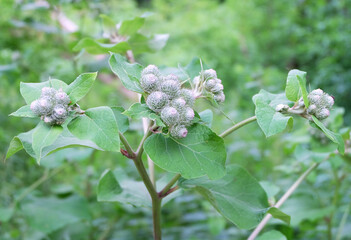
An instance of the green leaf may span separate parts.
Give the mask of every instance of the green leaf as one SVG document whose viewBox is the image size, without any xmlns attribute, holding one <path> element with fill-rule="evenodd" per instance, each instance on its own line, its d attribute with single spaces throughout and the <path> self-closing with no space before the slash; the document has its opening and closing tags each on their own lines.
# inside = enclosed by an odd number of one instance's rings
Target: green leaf
<svg viewBox="0 0 351 240">
<path fill-rule="evenodd" d="M 45 87 L 52 87 L 58 90 L 58 89 L 62 88 L 63 91 L 66 91 L 67 85 L 66 83 L 60 80 L 56 79 L 51 79 L 47 81 L 39 83 L 27 83 L 21 82 L 20 85 L 20 92 L 24 99 L 27 104 L 29 105 L 35 100 L 39 98 L 40 98 L 42 88 Z"/>
<path fill-rule="evenodd" d="M 68 198 L 63 199 L 59 199 L 51 197 L 45 198 L 34 198 L 33 201 L 22 205 L 22 213 L 26 216 L 29 226 L 34 229 L 44 233 L 48 234 L 65 226 L 70 224 L 84 220 L 89 220 L 90 218 L 89 207 L 88 202 L 83 197 L 73 196 Z"/>
<path fill-rule="evenodd" d="M 118 180 L 115 174 L 111 171 L 107 169 L 102 175 L 99 181 L 98 188 L 98 201 L 107 202 L 119 202 L 125 204 L 130 204 L 137 207 L 152 207 L 151 199 L 143 183 L 128 179 L 126 176 L 123 176 L 123 173 L 118 174 Z"/>
<path fill-rule="evenodd" d="M 102 21 L 103 30 L 104 32 L 104 36 L 118 35 L 116 24 L 111 18 L 106 15 L 102 14 L 98 17 L 100 17 Z"/>
<path fill-rule="evenodd" d="M 302 72 L 302 74 L 298 75 L 297 76 L 297 77 L 301 91 L 304 103 L 307 109 L 308 106 L 309 108 L 308 92 L 307 93 L 306 82 L 306 74 L 307 74 L 306 72 Z"/>
<path fill-rule="evenodd" d="M 136 17 L 130 20 L 125 20 L 121 22 L 120 27 L 118 31 L 120 35 L 126 36 L 130 36 L 134 34 L 144 25 L 145 19 L 144 17 Z"/>
<path fill-rule="evenodd" d="M 135 63 L 131 64 L 127 62 L 126 58 L 118 54 L 113 53 L 112 52 L 109 60 L 109 64 L 111 69 L 119 78 L 122 82 L 123 85 L 128 89 L 135 92 L 139 93 L 143 93 L 139 80 L 141 76 L 141 72 L 143 68 L 140 64 Z"/>
<path fill-rule="evenodd" d="M 11 142 L 6 155 L 6 159 L 7 159 L 19 151 L 23 149 L 25 149 L 25 150 L 31 157 L 36 158 L 36 156 L 33 150 L 32 145 L 32 135 L 35 129 L 33 129 L 27 132 L 23 133 L 22 133 L 17 136 L 14 137 Z"/>
<path fill-rule="evenodd" d="M 342 156 L 345 152 L 345 148 L 344 141 L 341 135 L 337 133 L 335 133 L 325 127 L 323 123 L 318 120 L 315 116 L 312 116 L 312 118 L 314 122 L 318 127 L 321 131 L 323 131 L 328 138 L 335 143 L 338 144 L 338 150 Z"/>
<path fill-rule="evenodd" d="M 84 97 L 89 91 L 93 84 L 96 78 L 97 74 L 97 72 L 93 72 L 95 73 L 84 73 L 80 75 L 68 86 L 67 91 L 66 91 L 70 98 L 72 104 L 74 104 Z"/>
<path fill-rule="evenodd" d="M 23 106 L 16 111 L 10 114 L 9 116 L 21 117 L 25 117 L 34 118 L 38 117 L 38 116 L 34 114 L 32 110 L 30 109 L 30 105 L 27 105 Z"/>
<path fill-rule="evenodd" d="M 56 140 L 51 145 L 47 146 L 42 149 L 42 158 L 61 149 L 77 147 L 86 147 L 95 149 L 100 150 L 104 150 L 99 147 L 93 142 L 88 140 L 81 140 L 73 136 L 64 125 L 63 130 Z M 33 158 L 37 158 L 37 157 L 32 147 L 33 133 L 36 129 L 33 129 L 28 132 L 20 134 L 12 139 L 11 143 L 6 155 L 6 159 L 10 157 L 17 152 L 24 148 L 27 153 Z"/>
<path fill-rule="evenodd" d="M 128 43 L 124 41 L 116 43 L 104 43 L 103 40 L 97 40 L 90 38 L 83 38 L 73 47 L 73 51 L 79 51 L 83 49 L 85 49 L 88 53 L 93 54 L 108 54 L 109 52 L 125 54 L 127 51 L 131 49 L 131 47 Z"/>
<path fill-rule="evenodd" d="M 63 130 L 64 129 L 60 126 L 49 126 L 43 122 L 41 121 L 34 130 L 32 137 L 33 140 L 32 145 L 33 150 L 36 156 L 36 157 L 38 164 L 43 156 L 42 152 L 44 147 L 48 146 L 55 142 L 55 141 L 62 132 Z"/>
<path fill-rule="evenodd" d="M 301 96 L 302 95 L 298 78 L 298 76 L 304 77 L 306 74 L 307 73 L 302 71 L 295 69 L 289 71 L 286 83 L 285 93 L 288 100 L 295 102 L 299 100 Z"/>
<path fill-rule="evenodd" d="M 291 217 L 277 208 L 273 207 L 272 207 L 268 210 L 268 214 L 269 212 L 274 218 L 279 219 L 283 221 L 288 224 L 290 224 Z"/>
<path fill-rule="evenodd" d="M 166 127 L 166 126 L 162 121 L 160 117 L 160 116 L 155 113 L 150 109 L 148 107 L 146 104 L 136 103 L 135 102 L 129 109 L 122 113 L 125 115 L 131 118 L 135 119 L 148 118 L 156 122 L 157 125 L 162 127 Z"/>
<path fill-rule="evenodd" d="M 43 156 L 45 156 L 50 155 L 50 154 L 62 149 L 78 147 L 85 147 L 94 149 L 99 150 L 103 150 L 103 149 L 99 147 L 93 142 L 89 140 L 81 140 L 72 135 L 66 127 L 64 127 L 64 129 L 62 133 L 53 144 L 44 148 L 43 151 Z"/>
<path fill-rule="evenodd" d="M 86 110 L 84 115 L 79 116 L 72 120 L 68 125 L 68 129 L 76 136 L 81 139 L 94 141 L 98 146 L 107 151 L 112 151 L 119 152 L 120 150 L 119 130 L 118 129 L 117 120 L 111 108 L 107 107 L 99 107 Z"/>
<path fill-rule="evenodd" d="M 16 210 L 12 207 L 8 207 L 6 208 L 0 208 L 0 222 L 8 222 L 12 217 L 14 213 L 14 210 Z"/>
<path fill-rule="evenodd" d="M 138 54 L 146 52 L 155 52 L 161 50 L 166 44 L 168 40 L 169 36 L 168 34 L 155 34 L 151 36 L 147 36 L 137 33 L 132 36 L 128 41 L 128 42 L 131 47 L 134 54 Z"/>
<path fill-rule="evenodd" d="M 211 127 L 213 118 L 213 112 L 209 109 L 207 109 L 199 113 L 200 119 L 204 122 L 206 126 Z"/>
<path fill-rule="evenodd" d="M 287 238 L 280 232 L 276 230 L 271 230 L 267 232 L 266 232 L 257 238 L 257 240 L 287 240 Z"/>
<path fill-rule="evenodd" d="M 260 127 L 267 137 L 272 136 L 285 130 L 288 125 L 291 128 L 293 124 L 293 120 L 291 116 L 286 116 L 276 111 L 275 108 L 278 104 L 286 104 L 288 101 L 285 99 L 284 94 L 272 94 L 264 90 L 262 90 L 252 98 L 256 106 L 255 110 L 255 114 L 257 118 L 257 121 Z"/>
<path fill-rule="evenodd" d="M 19 151 L 23 149 L 23 146 L 21 141 L 18 136 L 15 136 L 11 141 L 6 154 L 5 159 L 7 159 Z"/>
<path fill-rule="evenodd" d="M 112 110 L 116 119 L 119 131 L 122 133 L 126 132 L 129 128 L 129 120 L 127 116 L 123 115 L 123 112 L 126 110 L 122 107 L 111 107 Z"/>
<path fill-rule="evenodd" d="M 195 178 L 206 175 L 207 175 L 212 179 L 221 178 L 225 173 L 226 150 L 224 144 L 223 139 L 218 136 L 207 127 L 199 124 L 195 124 L 188 128 L 188 133 L 187 137 L 180 139 L 176 139 L 159 134 L 152 135 L 145 141 L 144 146 L 145 151 L 156 165 L 170 172 L 179 173 L 185 178 Z"/>
<path fill-rule="evenodd" d="M 116 195 L 120 194 L 123 191 L 117 180 L 114 175 L 110 170 L 106 170 L 102 175 L 99 181 L 98 185 L 97 200 L 100 201 L 112 201 Z"/>
<path fill-rule="evenodd" d="M 266 194 L 258 182 L 243 168 L 237 165 L 231 165 L 227 167 L 227 173 L 223 178 L 216 180 L 210 180 L 205 177 L 189 180 L 180 180 L 180 187 L 194 189 L 204 196 L 214 207 L 217 211 L 240 228 L 245 229 L 250 229 L 255 227 L 262 219 L 268 208 L 268 203 Z"/>
</svg>

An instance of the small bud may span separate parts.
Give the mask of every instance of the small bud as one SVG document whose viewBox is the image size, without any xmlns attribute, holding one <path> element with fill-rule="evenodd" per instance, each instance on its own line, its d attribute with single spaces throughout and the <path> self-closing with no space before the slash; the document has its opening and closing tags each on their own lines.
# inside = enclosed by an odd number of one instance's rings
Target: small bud
<svg viewBox="0 0 351 240">
<path fill-rule="evenodd" d="M 181 111 L 185 108 L 186 104 L 186 100 L 185 102 L 184 98 L 180 97 L 179 98 L 173 99 L 171 102 L 171 106 L 175 108 L 179 111 Z"/>
<path fill-rule="evenodd" d="M 310 94 L 308 96 L 308 100 L 313 104 L 315 104 L 319 102 L 321 98 L 321 96 L 320 95 Z"/>
<path fill-rule="evenodd" d="M 32 102 L 30 106 L 30 108 L 33 112 L 34 114 L 39 115 L 40 115 L 40 109 L 39 102 L 40 101 L 36 100 Z"/>
<path fill-rule="evenodd" d="M 214 100 L 219 103 L 221 103 L 225 101 L 225 96 L 222 90 L 221 92 L 214 94 Z"/>
<path fill-rule="evenodd" d="M 213 79 L 217 78 L 217 76 L 216 71 L 212 69 L 207 69 L 209 70 L 205 70 L 204 73 L 204 78 L 207 79 Z"/>
<path fill-rule="evenodd" d="M 313 104 L 309 106 L 307 110 L 308 114 L 315 114 L 317 109 L 317 106 L 314 104 Z"/>
<path fill-rule="evenodd" d="M 177 124 L 179 121 L 179 114 L 177 110 L 173 107 L 165 107 L 161 112 L 161 119 L 167 124 L 165 125 L 171 126 Z"/>
<path fill-rule="evenodd" d="M 161 75 L 160 74 L 158 67 L 154 65 L 148 65 L 147 67 L 142 70 L 141 74 L 142 76 L 148 74 L 153 74 L 157 76 Z"/>
<path fill-rule="evenodd" d="M 146 103 L 150 109 L 156 112 L 160 112 L 167 103 L 168 101 L 168 97 L 165 93 L 158 91 L 154 91 L 156 92 L 152 92 L 148 97 L 146 101 Z"/>
<path fill-rule="evenodd" d="M 315 95 L 322 95 L 323 94 L 323 90 L 319 89 L 317 89 L 313 90 L 310 94 Z"/>
<path fill-rule="evenodd" d="M 224 88 L 222 84 L 221 83 L 217 83 L 212 89 L 211 92 L 214 93 L 218 93 L 222 91 L 223 91 Z"/>
<path fill-rule="evenodd" d="M 275 109 L 277 112 L 286 112 L 289 108 L 289 106 L 284 104 L 278 104 Z"/>
<path fill-rule="evenodd" d="M 159 83 L 159 79 L 156 75 L 152 74 L 146 74 L 142 76 L 140 81 L 142 89 L 146 92 L 149 93 L 157 90 Z"/>
<path fill-rule="evenodd" d="M 65 118 L 67 116 L 67 112 L 63 105 L 56 105 L 53 111 L 54 116 L 58 118 Z"/>
<path fill-rule="evenodd" d="M 54 121 L 53 120 L 50 116 L 44 116 L 43 119 L 44 122 L 50 124 Z"/>
<path fill-rule="evenodd" d="M 182 112 L 181 116 L 181 120 L 182 124 L 187 125 L 191 125 L 191 123 L 193 120 L 195 116 L 194 110 L 190 107 L 188 107 Z"/>
<path fill-rule="evenodd" d="M 175 138 L 185 138 L 187 136 L 188 132 L 188 131 L 185 126 L 181 125 L 177 125 L 173 127 L 172 127 L 170 131 L 171 136 Z"/>
<path fill-rule="evenodd" d="M 41 97 L 52 97 L 56 94 L 56 90 L 53 88 L 47 87 L 43 87 L 41 93 Z"/>
<path fill-rule="evenodd" d="M 41 98 L 38 100 L 39 110 L 41 115 L 43 115 L 47 114 L 51 112 L 53 107 L 53 104 L 49 98 Z"/>
<path fill-rule="evenodd" d="M 55 96 L 56 100 L 56 102 L 59 104 L 68 105 L 70 103 L 70 99 L 68 95 L 61 89 L 58 91 L 57 92 Z"/>
<path fill-rule="evenodd" d="M 331 96 L 327 95 L 326 98 L 326 106 L 328 109 L 332 108 L 332 107 L 334 104 L 334 98 Z"/>
<path fill-rule="evenodd" d="M 217 81 L 215 82 L 218 83 L 222 83 L 222 80 L 217 78 L 213 80 Z"/>
<path fill-rule="evenodd" d="M 166 76 L 165 76 L 163 80 L 165 81 L 172 80 L 178 82 L 179 82 L 179 80 L 178 76 L 177 76 L 174 74 L 170 74 Z"/>
<path fill-rule="evenodd" d="M 181 89 L 180 94 L 189 106 L 192 107 L 194 105 L 195 99 L 195 98 L 193 93 L 194 92 L 189 89 Z"/>
<path fill-rule="evenodd" d="M 212 92 L 212 90 L 216 85 L 217 83 L 215 79 L 210 79 L 206 81 L 205 84 L 205 89 L 208 91 Z"/>
<path fill-rule="evenodd" d="M 162 82 L 160 88 L 161 91 L 168 95 L 172 98 L 176 97 L 177 96 L 179 91 L 181 87 L 179 81 L 172 80 L 169 80 Z"/>
<path fill-rule="evenodd" d="M 324 108 L 319 111 L 317 111 L 315 115 L 317 119 L 321 120 L 325 119 L 330 115 L 330 111 L 328 109 Z"/>
</svg>

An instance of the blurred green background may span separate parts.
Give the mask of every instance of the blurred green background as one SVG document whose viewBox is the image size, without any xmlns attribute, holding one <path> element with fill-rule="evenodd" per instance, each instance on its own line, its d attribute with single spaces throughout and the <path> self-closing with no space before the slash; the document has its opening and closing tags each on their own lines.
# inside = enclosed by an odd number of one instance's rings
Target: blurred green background
<svg viewBox="0 0 351 240">
<path fill-rule="evenodd" d="M 223 82 L 227 99 L 221 109 L 214 109 L 206 102 L 198 103 L 197 112 L 211 107 L 214 112 L 213 128 L 218 134 L 231 125 L 254 114 L 254 106 L 250 98 L 262 88 L 274 93 L 283 92 L 288 71 L 294 68 L 306 71 L 310 88 L 321 88 L 335 97 L 336 105 L 328 124 L 335 131 L 346 132 L 351 120 L 351 0 L 277 0 L 273 1 L 253 0 L 242 1 L 228 0 L 175 1 L 167 0 L 72 0 L 48 1 L 0 0 L 0 155 L 2 159 L 12 137 L 35 126 L 36 120 L 7 117 L 24 104 L 19 91 L 19 82 L 35 82 L 46 81 L 50 77 L 57 78 L 69 83 L 81 72 L 99 71 L 98 79 L 90 93 L 81 103 L 82 109 L 104 105 L 129 107 L 137 97 L 124 88 L 108 68 L 108 55 L 91 55 L 85 52 L 73 52 L 73 46 L 84 37 L 100 38 L 103 32 L 100 14 L 105 14 L 117 22 L 139 16 L 146 12 L 152 12 L 141 32 L 170 34 L 167 44 L 160 52 L 135 55 L 137 61 L 144 65 L 153 64 L 174 67 L 187 65 L 193 57 L 200 57 L 209 67 L 214 68 Z M 119 174 L 138 179 L 136 171 L 130 162 L 119 154 L 92 151 L 79 149 L 66 151 L 47 157 L 40 166 L 22 151 L 7 161 L 0 163 L 0 230 L 0 240 L 19 239 L 33 240 L 48 239 L 151 239 L 151 209 L 138 208 L 128 205 L 97 202 L 95 192 L 97 182 L 104 169 L 110 168 Z M 272 202 L 279 198 L 284 192 L 313 161 L 320 158 L 321 153 L 335 147 L 318 133 L 312 131 L 304 121 L 296 121 L 293 131 L 266 139 L 255 122 L 226 139 L 228 154 L 227 162 L 241 164 L 265 186 Z M 324 163 L 307 179 L 282 209 L 293 216 L 290 226 L 273 219 L 265 230 L 278 229 L 289 239 L 351 239 L 351 220 L 349 216 L 351 195 L 350 182 L 350 164 L 336 155 L 332 160 Z M 163 227 L 164 239 L 246 239 L 251 231 L 239 229 L 218 215 L 212 207 L 194 192 L 185 192 L 163 207 Z M 64 221 L 53 228 L 44 228 L 47 218 L 53 218 L 60 213 L 42 206 L 64 206 L 66 201 L 74 206 L 78 202 L 81 208 L 77 216 L 63 216 Z M 135 146 L 141 136 L 141 122 L 132 122 L 131 131 L 127 136 Z M 7 222 L 4 217 L 16 204 L 16 210 Z M 161 169 L 157 169 L 158 178 L 166 175 Z"/>
</svg>

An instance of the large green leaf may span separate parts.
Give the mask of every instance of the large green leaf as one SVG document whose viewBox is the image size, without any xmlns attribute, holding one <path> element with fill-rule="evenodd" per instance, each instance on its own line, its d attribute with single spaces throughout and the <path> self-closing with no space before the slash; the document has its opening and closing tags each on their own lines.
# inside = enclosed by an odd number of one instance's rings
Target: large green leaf
<svg viewBox="0 0 351 240">
<path fill-rule="evenodd" d="M 58 137 L 51 145 L 47 146 L 42 149 L 42 158 L 48 155 L 61 149 L 77 147 L 86 147 L 101 150 L 103 150 L 93 142 L 89 140 L 81 140 L 72 135 L 64 125 L 63 127 L 63 131 Z M 37 158 L 37 157 L 32 147 L 33 133 L 36 129 L 33 129 L 28 132 L 19 134 L 19 135 L 14 137 L 11 142 L 6 155 L 6 159 L 10 157 L 17 152 L 23 149 L 33 158 Z"/>
<path fill-rule="evenodd" d="M 47 233 L 47 234 L 59 229 L 67 225 L 84 220 L 90 220 L 90 215 L 88 203 L 83 197 L 73 196 L 68 198 L 63 199 L 59 199 L 51 197 L 47 198 L 35 198 L 30 202 L 22 205 L 22 212 L 25 216 L 27 220 L 30 227 L 41 232 Z"/>
<path fill-rule="evenodd" d="M 25 117 L 34 118 L 38 117 L 38 116 L 34 114 L 32 110 L 30 109 L 30 105 L 27 105 L 23 106 L 16 111 L 10 114 L 9 116 L 21 117 Z"/>
<path fill-rule="evenodd" d="M 6 208 L 0 208 L 0 222 L 5 222 L 9 221 L 12 217 L 14 213 L 14 207 L 10 206 Z"/>
<path fill-rule="evenodd" d="M 32 139 L 32 147 L 37 159 L 38 164 L 43 156 L 42 152 L 44 147 L 48 146 L 55 142 L 55 141 L 62 132 L 63 130 L 64 129 L 60 126 L 49 126 L 43 122 L 41 121 L 34 130 L 33 132 Z"/>
<path fill-rule="evenodd" d="M 112 110 L 114 114 L 117 121 L 118 128 L 120 132 L 124 133 L 125 132 L 129 129 L 129 120 L 127 116 L 123 115 L 123 112 L 126 110 L 122 107 L 111 107 Z"/>
<path fill-rule="evenodd" d="M 257 240 L 284 240 L 288 239 L 280 232 L 275 230 L 271 230 L 267 232 L 266 232 L 257 238 Z"/>
<path fill-rule="evenodd" d="M 139 93 L 143 93 L 139 80 L 141 76 L 141 72 L 143 68 L 140 64 L 134 63 L 132 64 L 127 62 L 126 58 L 118 54 L 113 53 L 112 52 L 109 60 L 109 64 L 111 69 L 119 78 L 122 82 L 125 87 L 130 90 Z"/>
<path fill-rule="evenodd" d="M 338 144 L 338 150 L 342 155 L 346 152 L 345 151 L 344 141 L 341 135 L 337 133 L 335 133 L 325 127 L 323 123 L 318 120 L 315 116 L 312 116 L 313 121 L 321 131 L 323 131 L 328 138 L 335 143 Z"/>
<path fill-rule="evenodd" d="M 39 83 L 27 83 L 21 82 L 20 85 L 20 91 L 26 103 L 29 104 L 40 97 L 42 88 L 45 87 L 52 87 L 58 90 L 58 89 L 62 88 L 63 91 L 65 91 L 67 87 L 66 83 L 60 80 L 56 79 L 51 79 L 47 81 Z"/>
<path fill-rule="evenodd" d="M 144 148 L 146 152 L 155 164 L 164 169 L 170 172 L 179 173 L 185 178 L 195 178 L 207 175 L 212 179 L 221 178 L 225 173 L 226 150 L 224 144 L 223 139 L 218 136 L 207 127 L 199 124 L 195 124 L 188 128 L 188 134 L 185 138 L 177 139 L 160 134 L 156 134 L 149 137 L 144 144 Z"/>
<path fill-rule="evenodd" d="M 106 170 L 102 175 L 99 181 L 98 187 L 98 191 L 97 195 L 98 201 L 109 202 L 119 202 L 125 204 L 130 204 L 139 207 L 151 207 L 151 200 L 149 195 L 143 183 L 131 180 L 123 176 L 119 176 L 119 181 L 111 170 Z M 121 184 L 118 184 L 120 180 Z"/>
<path fill-rule="evenodd" d="M 131 47 L 128 43 L 124 41 L 117 43 L 105 43 L 101 40 L 97 40 L 90 38 L 84 38 L 78 42 L 74 47 L 73 50 L 76 51 L 81 51 L 79 50 L 85 49 L 88 53 L 93 54 L 108 54 L 109 52 L 125 54 L 127 51 L 131 49 Z"/>
<path fill-rule="evenodd" d="M 117 120 L 111 108 L 103 106 L 103 107 L 92 108 L 85 111 L 85 114 L 77 117 L 71 121 L 68 125 L 68 129 L 76 136 L 81 139 L 90 140 L 94 142 L 100 147 L 105 150 L 119 152 L 120 150 L 119 130 L 118 129 Z"/>
<path fill-rule="evenodd" d="M 106 170 L 102 175 L 99 181 L 98 188 L 97 197 L 98 201 L 114 201 L 116 195 L 118 195 L 123 191 L 117 180 L 114 175 L 110 170 Z"/>
<path fill-rule="evenodd" d="M 136 103 L 129 108 L 129 109 L 122 113 L 125 115 L 131 118 L 135 119 L 148 118 L 155 121 L 158 126 L 166 127 L 164 126 L 166 126 L 162 121 L 160 117 L 160 116 L 155 113 L 150 109 L 148 107 L 146 104 Z"/>
<path fill-rule="evenodd" d="M 136 17 L 130 20 L 125 20 L 120 23 L 120 27 L 118 31 L 118 33 L 124 36 L 130 36 L 134 34 L 144 25 L 145 19 L 144 17 Z"/>
<path fill-rule="evenodd" d="M 84 73 L 80 75 L 67 87 L 67 91 L 66 91 L 70 98 L 73 105 L 75 103 L 84 97 L 89 91 L 93 84 L 96 78 L 97 74 L 96 72 L 92 73 Z"/>
<path fill-rule="evenodd" d="M 146 52 L 154 52 L 160 50 L 165 46 L 169 36 L 168 34 L 155 34 L 151 36 L 147 36 L 137 33 L 132 36 L 128 41 L 131 47 L 134 54 L 138 54 Z"/>
<path fill-rule="evenodd" d="M 221 214 L 240 228 L 247 229 L 254 228 L 263 218 L 269 207 L 267 197 L 265 192 L 258 182 L 244 169 L 237 165 L 231 165 L 227 167 L 227 173 L 223 178 L 216 180 L 211 180 L 205 177 L 196 179 L 186 180 L 184 179 L 180 181 L 180 187 L 194 189 L 204 196 L 216 209 Z"/>
<path fill-rule="evenodd" d="M 306 72 L 301 71 L 296 69 L 292 69 L 294 70 L 289 71 L 286 83 L 285 93 L 288 100 L 295 102 L 299 100 L 299 99 L 302 95 L 298 78 L 298 76 L 304 78 L 305 78 Z"/>
<path fill-rule="evenodd" d="M 293 120 L 291 116 L 286 116 L 281 113 L 276 111 L 275 108 L 278 104 L 287 104 L 289 101 L 285 98 L 284 94 L 272 94 L 264 90 L 262 90 L 253 97 L 253 101 L 256 106 L 255 110 L 255 114 L 257 118 L 257 121 L 260 127 L 267 137 L 269 137 L 285 130 L 287 126 L 292 127 L 293 123 Z"/>
</svg>

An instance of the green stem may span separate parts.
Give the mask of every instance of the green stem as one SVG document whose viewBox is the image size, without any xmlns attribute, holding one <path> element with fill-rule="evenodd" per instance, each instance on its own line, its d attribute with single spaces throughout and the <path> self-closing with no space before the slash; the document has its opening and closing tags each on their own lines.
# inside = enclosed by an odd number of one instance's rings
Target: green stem
<svg viewBox="0 0 351 240">
<path fill-rule="evenodd" d="M 223 138 L 230 134 L 231 133 L 244 126 L 245 126 L 245 125 L 257 120 L 257 117 L 255 116 L 248 118 L 238 123 L 226 130 L 222 133 L 219 136 Z"/>
<path fill-rule="evenodd" d="M 282 197 L 274 206 L 274 207 L 279 208 L 290 196 L 297 188 L 303 181 L 314 169 L 318 167 L 320 163 L 314 163 L 299 177 L 287 191 Z M 255 229 L 251 234 L 248 239 L 249 240 L 253 240 L 257 237 L 260 232 L 268 222 L 272 216 L 271 214 L 267 214 Z"/>
<path fill-rule="evenodd" d="M 166 196 L 168 192 L 178 180 L 181 176 L 182 175 L 179 174 L 175 175 L 165 187 L 160 191 L 159 195 L 160 197 L 164 197 Z"/>
<path fill-rule="evenodd" d="M 342 218 L 339 226 L 338 231 L 336 238 L 336 240 L 340 240 L 342 235 L 343 230 L 349 214 L 350 210 L 351 204 L 350 204 L 345 211 Z"/>
<path fill-rule="evenodd" d="M 130 157 L 135 156 L 135 154 L 127 139 L 125 137 L 121 132 L 119 132 L 119 136 L 121 141 L 125 147 Z"/>
<path fill-rule="evenodd" d="M 54 170 L 50 173 L 50 170 L 48 169 L 46 169 L 42 177 L 40 178 L 31 185 L 15 200 L 14 205 L 15 205 L 26 197 L 27 195 L 38 187 L 47 180 L 49 179 L 58 173 L 64 168 L 62 167 L 61 167 Z"/>
<path fill-rule="evenodd" d="M 153 198 L 152 201 L 153 222 L 153 226 L 154 240 L 161 240 L 162 236 L 161 227 L 161 203 L 162 199 L 158 198 Z"/>
</svg>

